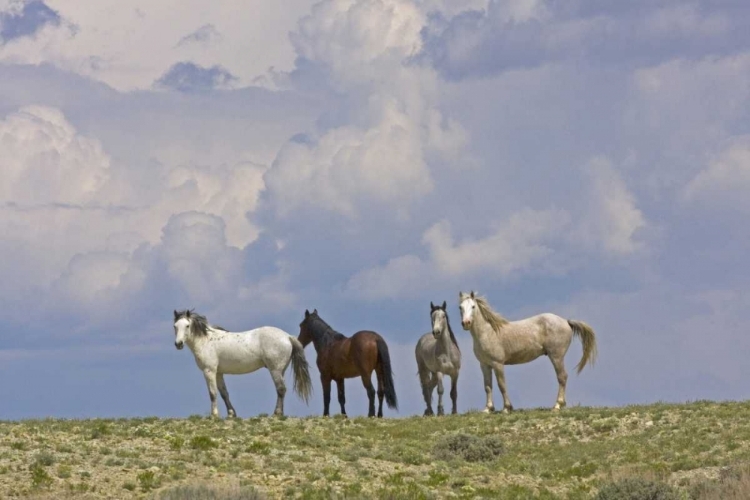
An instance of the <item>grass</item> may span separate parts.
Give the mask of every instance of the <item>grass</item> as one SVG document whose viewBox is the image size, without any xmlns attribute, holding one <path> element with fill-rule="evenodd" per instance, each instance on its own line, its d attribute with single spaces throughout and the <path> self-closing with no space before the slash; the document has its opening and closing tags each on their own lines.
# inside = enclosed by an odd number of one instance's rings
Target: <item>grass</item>
<svg viewBox="0 0 750 500">
<path fill-rule="evenodd" d="M 387 419 L 260 418 L 215 420 L 194 416 L 187 419 L 33 420 L 0 423 L 0 498 L 201 498 L 223 500 L 250 498 L 395 498 L 592 499 L 608 485 L 634 477 L 669 484 L 682 500 L 750 499 L 750 402 L 699 402 L 681 405 L 661 404 L 615 408 L 569 408 L 557 414 L 545 409 L 517 411 L 509 415 L 472 413 L 454 416 Z"/>
</svg>

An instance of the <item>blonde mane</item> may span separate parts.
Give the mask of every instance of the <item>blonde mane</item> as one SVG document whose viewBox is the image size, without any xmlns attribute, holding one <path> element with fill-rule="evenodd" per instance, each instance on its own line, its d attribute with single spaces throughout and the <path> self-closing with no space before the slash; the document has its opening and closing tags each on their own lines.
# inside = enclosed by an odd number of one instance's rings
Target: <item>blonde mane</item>
<svg viewBox="0 0 750 500">
<path fill-rule="evenodd" d="M 463 300 L 467 298 L 473 298 L 477 305 L 481 314 L 494 330 L 499 333 L 502 327 L 509 323 L 509 321 L 492 309 L 485 297 L 472 293 L 470 294 L 462 293 L 460 298 Z"/>
</svg>

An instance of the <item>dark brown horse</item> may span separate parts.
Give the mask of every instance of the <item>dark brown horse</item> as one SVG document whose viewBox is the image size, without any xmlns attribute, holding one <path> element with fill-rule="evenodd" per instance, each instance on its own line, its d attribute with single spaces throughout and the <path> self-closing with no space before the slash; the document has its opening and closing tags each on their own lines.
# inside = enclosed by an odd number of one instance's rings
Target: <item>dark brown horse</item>
<svg viewBox="0 0 750 500">
<path fill-rule="evenodd" d="M 369 417 L 375 417 L 375 391 L 371 378 L 373 370 L 377 373 L 378 387 L 377 392 L 379 403 L 377 417 L 383 417 L 383 401 L 384 397 L 389 408 L 397 409 L 398 405 L 394 385 L 388 348 L 384 340 L 378 333 L 371 331 L 359 331 L 351 337 L 347 337 L 331 328 L 318 314 L 316 309 L 311 313 L 306 309 L 304 319 L 301 323 L 298 339 L 304 347 L 312 342 L 317 353 L 317 365 L 320 372 L 324 399 L 324 416 L 329 416 L 331 382 L 335 380 L 338 390 L 338 397 L 342 415 L 346 415 L 345 406 L 345 391 L 344 382 L 346 378 L 360 377 L 369 397 Z"/>
</svg>

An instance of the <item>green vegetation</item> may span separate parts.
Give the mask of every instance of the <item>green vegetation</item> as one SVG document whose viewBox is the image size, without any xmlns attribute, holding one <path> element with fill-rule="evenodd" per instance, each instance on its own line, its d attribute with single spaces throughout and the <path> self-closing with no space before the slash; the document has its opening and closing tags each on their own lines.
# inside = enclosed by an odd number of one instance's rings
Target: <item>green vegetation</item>
<svg viewBox="0 0 750 500">
<path fill-rule="evenodd" d="M 189 419 L 43 420 L 0 423 L 0 498 L 112 498 L 237 500 L 267 498 L 454 498 L 607 500 L 650 499 L 710 500 L 750 498 L 750 402 L 700 402 L 681 405 L 660 404 L 617 408 L 572 407 L 555 414 L 547 409 L 518 411 L 509 415 L 473 413 L 455 416 L 370 419 L 257 417 L 248 419 L 217 420 L 193 416 Z"/>
<path fill-rule="evenodd" d="M 469 462 L 481 462 L 492 461 L 501 455 L 503 451 L 503 447 L 502 443 L 498 437 L 493 435 L 480 437 L 468 434 L 458 433 L 460 434 L 451 434 L 440 439 L 433 448 L 433 454 L 436 460 L 450 461 L 453 460 L 463 460 Z"/>
</svg>

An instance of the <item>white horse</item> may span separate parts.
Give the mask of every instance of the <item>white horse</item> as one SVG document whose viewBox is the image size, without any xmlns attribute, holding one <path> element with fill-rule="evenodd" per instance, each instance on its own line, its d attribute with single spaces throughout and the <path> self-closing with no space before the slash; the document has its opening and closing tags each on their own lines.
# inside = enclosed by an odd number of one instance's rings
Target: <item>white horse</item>
<svg viewBox="0 0 750 500">
<path fill-rule="evenodd" d="M 588 364 L 593 364 L 597 351 L 595 334 L 592 328 L 584 322 L 565 319 L 550 313 L 542 314 L 518 321 L 510 322 L 491 309 L 485 298 L 476 295 L 472 290 L 471 294 L 459 292 L 459 306 L 462 317 L 462 329 L 470 331 L 473 339 L 473 349 L 482 370 L 486 395 L 486 412 L 494 411 L 492 396 L 492 371 L 494 371 L 504 402 L 503 413 L 509 413 L 513 408 L 506 391 L 504 365 L 520 364 L 529 362 L 543 355 L 548 356 L 556 372 L 559 386 L 557 398 L 553 410 L 558 410 L 566 405 L 565 394 L 567 379 L 567 373 L 564 366 L 564 357 L 571 343 L 573 335 L 580 337 L 583 347 L 583 355 L 577 367 L 578 374 Z"/>
<path fill-rule="evenodd" d="M 448 375 L 451 379 L 451 386 L 452 414 L 457 414 L 457 383 L 461 362 L 461 353 L 450 325 L 445 302 L 440 306 L 435 306 L 430 302 L 431 312 L 432 331 L 422 336 L 416 346 L 415 353 L 423 396 L 427 407 L 424 416 L 433 415 L 432 404 L 432 392 L 437 384 L 438 404 L 437 411 L 438 415 L 444 415 L 443 398 L 443 375 Z"/>
<path fill-rule="evenodd" d="M 284 380 L 284 372 L 291 361 L 293 367 L 294 389 L 298 396 L 307 403 L 312 390 L 312 386 L 303 347 L 298 340 L 279 328 L 267 326 L 240 333 L 229 332 L 220 327 L 209 325 L 205 317 L 188 310 L 174 312 L 175 347 L 181 350 L 186 343 L 193 353 L 198 367 L 203 372 L 208 388 L 211 404 L 211 417 L 219 417 L 216 395 L 218 390 L 226 406 L 228 417 L 235 417 L 236 413 L 230 401 L 224 378 L 224 374 L 244 374 L 253 372 L 264 367 L 270 371 L 277 393 L 277 400 L 274 415 L 283 415 L 283 405 L 286 388 Z"/>
</svg>

